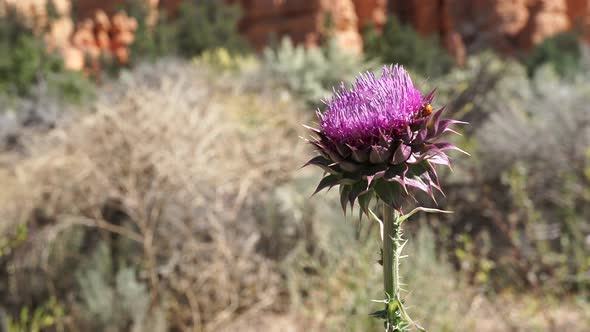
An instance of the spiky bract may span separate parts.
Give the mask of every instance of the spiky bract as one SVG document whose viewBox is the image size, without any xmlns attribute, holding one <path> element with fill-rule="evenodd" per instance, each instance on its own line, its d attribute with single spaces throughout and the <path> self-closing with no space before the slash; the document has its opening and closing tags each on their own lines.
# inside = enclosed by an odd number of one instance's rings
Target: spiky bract
<svg viewBox="0 0 590 332">
<path fill-rule="evenodd" d="M 320 123 L 320 129 L 308 127 L 316 136 L 308 141 L 315 146 L 319 155 L 309 161 L 306 165 L 315 165 L 320 167 L 327 173 L 317 187 L 316 192 L 339 185 L 342 207 L 345 211 L 349 203 L 352 208 L 357 200 L 366 213 L 369 202 L 375 195 L 387 204 L 400 211 L 407 197 L 413 197 L 413 190 L 425 191 L 434 199 L 434 189 L 441 191 L 435 165 L 450 166 L 450 160 L 445 151 L 452 150 L 462 151 L 449 142 L 437 142 L 438 137 L 447 132 L 455 132 L 449 126 L 462 122 L 441 118 L 443 108 L 433 113 L 430 105 L 434 96 L 434 91 L 425 96 L 414 86 L 409 74 L 400 66 L 383 67 L 382 75 L 378 78 L 371 72 L 360 75 L 349 90 L 343 84 L 332 99 L 326 102 L 327 108 L 325 112 L 317 112 Z"/>
</svg>

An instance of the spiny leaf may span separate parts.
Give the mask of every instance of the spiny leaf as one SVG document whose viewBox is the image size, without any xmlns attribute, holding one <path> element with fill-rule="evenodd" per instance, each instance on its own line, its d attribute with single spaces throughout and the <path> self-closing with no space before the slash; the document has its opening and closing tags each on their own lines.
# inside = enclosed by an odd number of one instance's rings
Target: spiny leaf
<svg viewBox="0 0 590 332">
<path fill-rule="evenodd" d="M 411 187 L 416 188 L 423 191 L 427 193 L 429 192 L 429 188 L 427 184 L 423 182 L 422 178 L 416 177 L 408 177 L 404 179 L 405 184 Z"/>
<path fill-rule="evenodd" d="M 335 162 L 340 162 L 344 160 L 343 158 L 338 152 L 324 146 L 323 150 L 329 157 L 329 158 Z"/>
<path fill-rule="evenodd" d="M 441 213 L 450 214 L 454 212 L 450 211 L 442 210 L 438 209 L 421 207 L 417 207 L 410 212 L 401 216 L 398 220 L 400 224 L 406 220 L 413 215 L 420 211 L 428 213 Z"/>
<path fill-rule="evenodd" d="M 319 192 L 320 191 L 328 187 L 331 187 L 337 184 L 337 183 L 340 179 L 340 177 L 333 174 L 332 174 L 325 176 L 320 182 L 318 186 L 312 195 L 312 196 Z"/>
<path fill-rule="evenodd" d="M 392 163 L 395 164 L 399 164 L 405 162 L 409 157 L 412 151 L 411 147 L 402 143 L 400 143 L 400 144 L 396 150 L 393 155 Z"/>
<path fill-rule="evenodd" d="M 373 196 L 373 191 L 369 191 L 365 193 L 358 196 L 358 200 L 361 212 L 362 211 L 363 212 L 367 215 L 369 215 L 369 208 L 370 202 Z"/>
<path fill-rule="evenodd" d="M 331 162 L 330 160 L 322 156 L 316 156 L 303 165 L 301 168 L 306 167 L 310 165 L 321 166 L 319 165 L 324 165 L 326 166 L 330 164 Z"/>
<path fill-rule="evenodd" d="M 431 103 L 434 98 L 437 89 L 436 88 L 430 91 L 424 98 L 424 102 L 429 103 Z"/>
<path fill-rule="evenodd" d="M 367 181 L 363 180 L 353 184 L 349 193 L 349 202 L 351 206 L 351 211 L 352 211 L 354 207 L 354 203 L 358 196 L 366 192 L 368 186 Z"/>
<path fill-rule="evenodd" d="M 470 154 L 454 145 L 454 144 L 447 142 L 438 142 L 433 145 L 441 151 L 452 150 L 458 151 L 467 155 L 470 156 Z"/>
<path fill-rule="evenodd" d="M 340 188 L 340 200 L 343 211 L 343 212 L 346 216 L 346 210 L 348 202 L 348 196 L 350 192 L 351 188 L 351 186 L 349 185 L 341 185 Z"/>
<path fill-rule="evenodd" d="M 326 172 L 332 174 L 338 174 L 342 173 L 342 171 L 339 166 L 323 156 L 317 156 L 309 161 L 300 168 L 306 167 L 311 165 L 319 167 L 325 171 Z"/>
<path fill-rule="evenodd" d="M 351 148 L 352 152 L 352 157 L 356 162 L 363 163 L 368 161 L 369 157 L 368 153 L 362 150 L 355 148 Z"/>
<path fill-rule="evenodd" d="M 347 157 L 350 156 L 351 152 L 352 152 L 350 148 L 345 145 L 336 143 L 334 145 L 336 149 L 341 156 L 345 158 L 349 158 Z"/>
<path fill-rule="evenodd" d="M 399 210 L 405 200 L 406 195 L 402 187 L 399 183 L 395 182 L 389 182 L 380 180 L 375 183 L 374 189 L 376 193 L 383 202 L 396 209 Z"/>
<path fill-rule="evenodd" d="M 451 167 L 450 159 L 449 158 L 445 153 L 441 152 L 440 152 L 427 157 L 426 159 L 432 163 L 446 166 Z"/>
<path fill-rule="evenodd" d="M 381 319 L 387 319 L 387 311 L 385 310 L 379 310 L 370 314 L 370 316 Z"/>
<path fill-rule="evenodd" d="M 350 162 L 346 161 L 342 161 L 337 164 L 341 167 L 340 168 L 347 172 L 354 173 L 352 172 L 357 172 L 361 167 L 360 165 Z"/>
<path fill-rule="evenodd" d="M 384 163 L 386 161 L 388 152 L 386 148 L 381 146 L 373 146 L 372 145 L 371 150 L 369 157 L 369 161 L 374 164 Z"/>
<path fill-rule="evenodd" d="M 302 124 L 303 127 L 313 132 L 318 134 L 322 132 L 318 129 L 308 126 L 304 124 Z"/>
<path fill-rule="evenodd" d="M 438 111 L 433 114 L 428 122 L 427 129 L 428 127 L 428 133 L 429 133 L 428 137 L 432 137 L 438 130 L 438 128 L 440 124 L 440 118 L 442 114 L 445 109 L 445 106 Z"/>
</svg>

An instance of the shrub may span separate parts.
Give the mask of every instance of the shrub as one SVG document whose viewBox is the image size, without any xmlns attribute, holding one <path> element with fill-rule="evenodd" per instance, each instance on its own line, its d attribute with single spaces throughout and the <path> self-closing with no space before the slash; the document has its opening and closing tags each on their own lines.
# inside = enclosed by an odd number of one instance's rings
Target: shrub
<svg viewBox="0 0 590 332">
<path fill-rule="evenodd" d="M 237 54 L 233 54 L 226 49 L 221 48 L 204 51 L 200 56 L 194 58 L 194 62 L 198 64 L 205 65 L 213 69 L 217 69 L 223 72 L 230 71 L 239 74 L 244 74 L 250 72 L 257 71 L 260 66 L 258 59 L 252 54 L 243 55 Z"/>
<path fill-rule="evenodd" d="M 279 93 L 255 93 L 246 88 L 252 81 L 238 72 L 220 72 L 198 65 L 167 58 L 122 72 L 118 81 L 99 90 L 96 102 L 87 106 L 96 112 L 78 112 L 74 121 L 59 121 L 49 135 L 26 135 L 19 156 L 1 153 L 0 174 L 0 276 L 0 324 L 6 310 L 11 322 L 16 322 L 23 308 L 41 311 L 53 294 L 64 315 L 55 317 L 56 329 L 142 331 L 274 331 L 278 330 L 343 331 L 365 331 L 379 328 L 367 313 L 353 310 L 382 295 L 378 281 L 369 290 L 365 280 L 380 278 L 377 263 L 379 251 L 374 239 L 379 227 L 364 220 L 358 233 L 341 223 L 356 222 L 356 218 L 343 219 L 337 199 L 324 195 L 308 200 L 320 173 L 297 169 L 305 160 L 299 129 L 305 115 Z M 437 236 L 411 222 L 407 236 L 416 238 L 406 252 L 413 256 L 403 274 L 416 291 L 408 295 L 411 302 L 426 303 L 424 308 L 411 309 L 413 316 L 437 331 L 560 330 L 585 331 L 589 305 L 530 299 L 520 294 L 489 299 L 453 272 L 453 262 L 435 244 L 463 231 L 460 223 L 485 224 L 487 214 L 497 215 L 491 197 L 500 203 L 513 192 L 501 186 L 488 193 L 494 182 L 480 182 L 481 165 L 457 163 L 455 172 L 469 183 L 463 184 L 453 177 L 446 205 L 466 201 L 447 222 L 454 228 L 444 234 L 438 218 L 432 224 Z M 527 96 L 528 92 L 513 87 L 521 83 L 513 77 L 500 85 Z M 503 242 L 494 240 L 493 251 L 506 252 Z M 494 160 L 500 152 L 489 157 L 478 156 L 468 159 Z M 466 249 L 487 243 L 476 238 Z M 508 92 L 496 88 L 495 96 L 509 96 Z M 495 107 L 489 98 L 481 107 Z M 482 261 L 476 256 L 465 264 Z M 496 177 L 497 170 L 484 168 Z"/>
<path fill-rule="evenodd" d="M 2 56 L 0 60 L 0 91 L 9 95 L 26 96 L 30 95 L 34 86 L 40 83 L 47 84 L 50 90 L 59 96 L 69 100 L 79 101 L 89 90 L 89 84 L 85 82 L 79 73 L 67 72 L 63 67 L 62 61 L 57 55 L 47 53 L 45 45 L 33 32 L 29 27 L 23 23 L 27 21 L 12 7 L 7 7 L 7 11 L 0 19 L 0 52 Z"/>
<path fill-rule="evenodd" d="M 40 332 L 55 326 L 57 321 L 63 318 L 63 310 L 56 302 L 55 298 L 51 298 L 45 304 L 41 305 L 31 312 L 27 306 L 21 309 L 17 319 L 7 318 L 7 332 Z M 0 318 L 0 325 L 2 322 Z"/>
<path fill-rule="evenodd" d="M 265 48 L 263 58 L 263 70 L 266 74 L 261 80 L 267 80 L 271 82 L 279 82 L 292 91 L 311 107 L 317 107 L 319 100 L 329 97 L 333 87 L 338 87 L 341 82 L 353 79 L 356 74 L 368 68 L 371 64 L 363 63 L 361 58 L 342 51 L 335 40 L 329 40 L 322 48 L 306 48 L 302 46 L 296 46 L 289 38 L 283 38 L 276 49 Z"/>
<path fill-rule="evenodd" d="M 239 51 L 245 48 L 244 42 L 239 35 L 237 31 L 237 23 L 241 16 L 239 7 L 226 5 L 214 0 L 188 0 L 181 3 L 176 24 L 177 30 L 177 36 L 179 51 L 181 55 L 190 56 L 198 55 L 207 49 L 224 48 L 233 51 Z"/>
<path fill-rule="evenodd" d="M 587 80 L 582 73 L 564 80 L 558 76 L 550 65 L 539 68 L 533 79 L 528 79 L 526 68 L 518 63 L 489 59 L 490 66 L 500 68 L 501 76 L 494 86 L 475 95 L 463 115 L 472 123 L 465 139 L 469 144 L 468 151 L 474 154 L 470 163 L 459 162 L 450 177 L 451 189 L 443 204 L 449 204 L 449 209 L 457 211 L 448 231 L 456 239 L 454 244 L 440 243 L 460 254 L 452 258 L 457 267 L 466 269 L 472 282 L 484 284 L 491 289 L 511 288 L 521 290 L 537 287 L 549 293 L 560 294 L 588 286 L 580 275 L 588 266 L 581 253 L 584 249 L 583 238 L 588 235 L 587 212 L 582 206 L 588 203 L 586 190 L 582 189 L 588 181 L 584 174 L 586 147 L 589 143 L 586 106 L 589 95 Z M 455 85 L 457 81 L 441 79 L 441 84 Z M 470 83 L 464 87 L 470 89 Z"/>
<path fill-rule="evenodd" d="M 367 57 L 378 60 L 383 63 L 398 63 L 403 65 L 409 69 L 417 72 L 424 76 L 431 77 L 436 77 L 446 73 L 453 67 L 453 60 L 440 45 L 438 40 L 434 37 L 423 37 L 416 32 L 411 26 L 400 23 L 398 18 L 394 16 L 390 16 L 387 21 L 381 34 L 377 33 L 372 25 L 367 25 L 364 30 L 363 34 L 365 53 Z"/>
<path fill-rule="evenodd" d="M 213 0 L 183 0 L 176 11 L 172 13 L 161 12 L 157 24 L 153 27 L 149 27 L 146 21 L 148 10 L 144 2 L 132 1 L 128 9 L 132 16 L 136 17 L 140 21 L 133 50 L 138 57 L 154 58 L 160 56 L 177 54 L 188 58 L 201 55 L 204 51 L 222 48 L 227 50 L 231 53 L 243 53 L 249 48 L 238 32 L 237 27 L 238 22 L 241 17 L 241 9 L 236 5 L 227 5 L 222 2 Z"/>
<path fill-rule="evenodd" d="M 2 303 L 13 309 L 17 304 L 46 296 L 50 289 L 60 289 L 58 300 L 80 330 L 111 327 L 126 330 L 127 323 L 139 321 L 135 317 L 153 317 L 159 311 L 165 312 L 170 328 L 185 330 L 215 330 L 227 322 L 273 307 L 279 300 L 280 278 L 272 260 L 257 252 L 256 244 L 260 236 L 254 216 L 261 196 L 289 175 L 285 170 L 303 162 L 297 136 L 300 121 L 288 105 L 243 94 L 204 68 L 169 60 L 139 67 L 132 73 L 122 72 L 120 84 L 103 90 L 95 106 L 96 113 L 81 115 L 81 119 L 71 125 L 59 124 L 56 131 L 25 146 L 30 156 L 13 165 L 15 172 L 25 176 L 17 179 L 1 178 L 14 192 L 0 196 L 1 234 L 5 234 L 16 224 L 25 224 L 31 227 L 26 243 L 0 258 L 1 271 L 21 257 L 27 257 L 14 267 L 14 282 L 10 288 L 0 287 Z M 150 311 L 124 304 L 127 298 L 137 301 L 145 298 L 149 294 Z"/>
<path fill-rule="evenodd" d="M 528 56 L 523 59 L 526 66 L 529 77 L 533 76 L 537 69 L 543 65 L 548 64 L 559 74 L 564 77 L 570 77 L 578 72 L 580 68 L 580 62 L 582 54 L 580 36 L 572 32 L 565 32 L 547 38 L 540 44 L 536 46 Z"/>
<path fill-rule="evenodd" d="M 129 16 L 135 18 L 138 23 L 134 41 L 131 45 L 131 53 L 134 62 L 139 62 L 143 59 L 156 60 L 156 58 L 177 53 L 177 44 L 175 40 L 176 29 L 169 21 L 168 13 L 164 9 L 160 10 L 157 21 L 154 26 L 149 26 L 148 17 L 150 13 L 148 5 L 144 0 L 127 0 L 125 10 Z"/>
<path fill-rule="evenodd" d="M 588 268 L 588 263 L 583 254 L 585 237 L 589 235 L 588 212 L 582 207 L 588 204 L 588 179 L 585 175 L 587 148 L 590 144 L 590 116 L 586 106 L 590 101 L 589 80 L 583 75 L 577 76 L 571 84 L 559 78 L 548 66 L 537 72 L 529 87 L 529 95 L 514 96 L 509 104 L 503 102 L 503 107 L 491 117 L 490 121 L 482 130 L 480 140 L 482 146 L 488 146 L 484 172 L 489 175 L 501 174 L 503 182 L 510 188 L 514 206 L 526 223 L 527 235 L 522 238 L 524 242 L 518 244 L 523 247 L 532 246 L 537 250 L 530 258 L 535 267 L 530 267 L 546 278 L 553 276 L 554 289 L 569 289 L 589 284 L 580 277 Z"/>
</svg>

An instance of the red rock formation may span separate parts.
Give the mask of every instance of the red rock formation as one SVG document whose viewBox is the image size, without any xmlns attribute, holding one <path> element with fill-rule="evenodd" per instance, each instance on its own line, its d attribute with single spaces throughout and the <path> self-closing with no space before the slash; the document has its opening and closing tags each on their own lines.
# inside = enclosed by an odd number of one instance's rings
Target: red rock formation
<svg viewBox="0 0 590 332">
<path fill-rule="evenodd" d="M 384 25 L 387 18 L 387 0 L 353 0 L 356 12 L 358 19 L 358 27 L 361 29 L 365 27 L 368 23 L 372 23 L 378 30 Z"/>
<path fill-rule="evenodd" d="M 311 46 L 317 45 L 322 39 L 331 34 L 338 40 L 345 50 L 360 54 L 362 50 L 362 41 L 360 33 L 360 25 L 374 19 L 377 25 L 382 25 L 385 17 L 385 0 L 368 1 L 336 0 L 311 0 L 307 1 L 291 0 L 237 0 L 229 2 L 241 4 L 245 13 L 241 28 L 245 35 L 256 48 L 260 49 L 271 40 L 280 38 L 286 35 L 291 37 L 295 42 Z M 361 10 L 360 13 L 357 7 L 359 3 L 364 3 L 358 6 Z M 382 8 L 381 13 L 378 8 Z"/>
<path fill-rule="evenodd" d="M 124 12 L 119 12 L 110 17 L 103 10 L 97 10 L 93 18 L 87 18 L 78 26 L 71 39 L 71 43 L 73 47 L 81 51 L 87 59 L 86 66 L 93 71 L 99 72 L 102 58 L 112 59 L 119 64 L 127 64 L 129 60 L 129 47 L 134 40 L 134 34 L 137 28 L 137 23 L 135 19 L 128 17 Z"/>
<path fill-rule="evenodd" d="M 584 34 L 587 41 L 590 42 L 590 1 L 586 0 L 567 0 L 567 13 L 571 28 Z"/>
<path fill-rule="evenodd" d="M 576 20 L 587 26 L 590 19 L 590 0 L 475 0 L 471 1 L 463 0 L 408 0 L 403 2 L 391 0 L 390 9 L 396 14 L 402 16 L 406 22 L 412 25 L 421 33 L 425 35 L 438 34 L 452 53 L 458 53 L 452 48 L 467 44 L 474 48 L 491 46 L 501 52 L 510 54 L 523 50 L 527 50 L 539 43 L 547 37 L 570 29 Z M 457 40 L 460 35 L 461 41 Z"/>
<path fill-rule="evenodd" d="M 0 16 L 5 6 L 12 6 L 22 13 L 31 22 L 28 22 L 34 30 L 44 37 L 49 52 L 58 52 L 64 59 L 65 67 L 72 70 L 89 70 L 93 72 L 99 72 L 101 60 L 110 58 L 120 64 L 126 64 L 129 59 L 129 47 L 133 41 L 137 24 L 136 20 L 121 12 L 109 15 L 104 11 L 93 1 L 78 0 L 75 5 L 81 5 L 82 10 L 92 10 L 92 15 L 82 12 L 85 19 L 75 25 L 72 20 L 70 0 L 0 0 Z M 57 17 L 48 24 L 47 1 L 52 1 L 56 11 Z M 119 6 L 121 1 L 104 1 L 99 4 L 108 8 Z"/>
<path fill-rule="evenodd" d="M 240 28 L 249 41 L 258 49 L 285 35 L 289 36 L 297 43 L 314 46 L 330 35 L 334 36 L 346 50 L 357 53 L 362 50 L 361 30 L 369 21 L 379 28 L 384 24 L 388 11 L 398 16 L 403 22 L 411 24 L 423 35 L 437 35 L 460 64 L 465 58 L 467 50 L 490 46 L 506 54 L 511 54 L 529 49 L 547 37 L 566 30 L 575 29 L 583 33 L 590 42 L 590 0 L 289 0 L 224 0 L 230 3 L 237 3 L 243 7 L 244 15 Z M 51 26 L 48 39 L 51 46 L 62 50 L 68 60 L 76 52 L 65 48 L 73 34 L 73 23 L 67 17 L 71 9 L 70 0 L 0 0 L 0 15 L 3 3 L 15 5 L 36 20 L 43 20 L 46 1 L 53 1 L 62 17 Z M 109 17 L 113 17 L 124 0 L 76 0 L 77 14 L 95 21 L 96 13 L 99 8 Z M 131 39 L 126 32 L 113 40 L 110 32 L 106 32 L 101 22 L 96 22 L 101 32 L 95 34 L 95 44 L 101 49 L 110 49 L 118 59 L 128 58 L 123 46 Z M 151 19 L 154 23 L 158 7 L 173 12 L 182 0 L 146 0 L 153 9 Z M 77 67 L 80 60 L 71 61 L 71 67 Z M 85 52 L 96 53 L 90 46 Z"/>
</svg>

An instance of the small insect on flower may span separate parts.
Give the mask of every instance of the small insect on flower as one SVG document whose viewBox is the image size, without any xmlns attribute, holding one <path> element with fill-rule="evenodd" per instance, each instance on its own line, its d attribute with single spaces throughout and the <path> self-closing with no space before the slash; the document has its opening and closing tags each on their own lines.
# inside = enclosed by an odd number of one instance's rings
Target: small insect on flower
<svg viewBox="0 0 590 332">
<path fill-rule="evenodd" d="M 421 117 L 425 117 L 431 115 L 433 111 L 433 107 L 428 103 L 425 103 L 422 107 L 419 112 L 419 116 Z"/>
<path fill-rule="evenodd" d="M 425 95 L 415 87 L 409 75 L 402 66 L 396 65 L 383 68 L 380 78 L 370 71 L 360 75 L 349 90 L 343 84 L 326 103 L 326 111 L 317 111 L 320 129 L 308 127 L 315 136 L 308 142 L 316 147 L 318 155 L 306 164 L 321 167 L 326 173 L 317 188 L 316 192 L 339 185 L 342 207 L 345 212 L 348 204 L 353 207 L 357 200 L 366 214 L 369 202 L 375 196 L 391 206 L 399 210 L 408 197 L 413 197 L 413 190 L 426 191 L 434 200 L 434 190 L 442 192 L 434 165 L 443 165 L 450 166 L 450 160 L 446 153 L 449 149 L 462 151 L 449 142 L 436 142 L 440 136 L 447 132 L 456 132 L 449 127 L 462 122 L 448 119 L 441 119 L 443 109 L 435 111 L 431 104 L 434 98 L 434 91 Z"/>
</svg>

